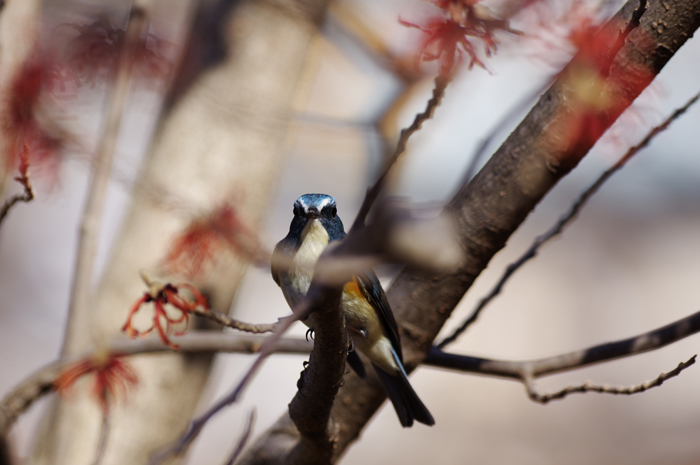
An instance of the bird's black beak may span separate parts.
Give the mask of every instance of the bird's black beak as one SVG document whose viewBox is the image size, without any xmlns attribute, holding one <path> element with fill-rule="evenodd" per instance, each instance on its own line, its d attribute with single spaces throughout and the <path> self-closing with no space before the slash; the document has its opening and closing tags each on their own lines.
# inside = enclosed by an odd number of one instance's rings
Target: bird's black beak
<svg viewBox="0 0 700 465">
<path fill-rule="evenodd" d="M 319 211 L 316 208 L 312 207 L 308 209 L 307 216 L 310 218 L 318 218 L 321 216 Z"/>
</svg>

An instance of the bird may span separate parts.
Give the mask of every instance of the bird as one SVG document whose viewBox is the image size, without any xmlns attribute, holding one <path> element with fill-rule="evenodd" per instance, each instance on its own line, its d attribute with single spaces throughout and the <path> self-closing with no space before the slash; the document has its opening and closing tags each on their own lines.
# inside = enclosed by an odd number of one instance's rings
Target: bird
<svg viewBox="0 0 700 465">
<path fill-rule="evenodd" d="M 398 329 L 386 295 L 375 273 L 369 269 L 362 272 L 355 272 L 351 280 L 344 285 L 341 300 L 341 304 L 351 342 L 351 349 L 348 354 L 348 363 L 361 378 L 365 376 L 364 365 L 355 350 L 359 351 L 369 359 L 388 397 L 391 401 L 403 427 L 411 427 L 415 421 L 431 426 L 436 422 L 410 384 L 404 367 Z M 301 302 L 307 294 L 313 277 L 315 264 L 329 243 L 342 240 L 346 235 L 343 224 L 337 213 L 337 206 L 334 197 L 325 194 L 311 193 L 300 196 L 294 203 L 293 216 L 287 236 L 276 245 L 271 258 L 271 270 L 273 279 L 279 285 L 288 304 L 293 308 Z M 313 331 L 313 322 L 310 317 L 305 323 Z"/>
</svg>

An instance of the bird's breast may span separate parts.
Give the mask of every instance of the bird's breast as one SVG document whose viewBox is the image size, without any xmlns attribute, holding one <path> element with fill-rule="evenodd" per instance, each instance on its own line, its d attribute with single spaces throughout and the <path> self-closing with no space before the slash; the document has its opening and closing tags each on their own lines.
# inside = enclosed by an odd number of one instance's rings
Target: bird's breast
<svg viewBox="0 0 700 465">
<path fill-rule="evenodd" d="M 297 250 L 292 259 L 288 270 L 280 273 L 280 286 L 287 301 L 293 308 L 296 305 L 306 296 L 312 280 L 315 266 L 320 256 L 329 243 L 329 236 L 325 228 L 318 219 L 312 218 L 307 223 L 303 229 L 300 238 L 300 246 Z"/>
</svg>

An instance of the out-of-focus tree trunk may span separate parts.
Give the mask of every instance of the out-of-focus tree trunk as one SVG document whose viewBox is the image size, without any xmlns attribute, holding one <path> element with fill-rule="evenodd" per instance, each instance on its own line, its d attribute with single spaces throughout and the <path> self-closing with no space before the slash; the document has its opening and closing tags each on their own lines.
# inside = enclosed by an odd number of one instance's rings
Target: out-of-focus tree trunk
<svg viewBox="0 0 700 465">
<path fill-rule="evenodd" d="M 74 354 L 118 335 L 131 304 L 145 291 L 138 270 L 156 270 L 174 235 L 186 225 L 188 218 L 179 213 L 177 204 L 167 209 L 156 200 L 159 192 L 165 191 L 202 208 L 210 208 L 234 194 L 238 212 L 249 227 L 256 229 L 266 210 L 282 164 L 282 150 L 295 89 L 301 73 L 306 51 L 326 7 L 326 1 L 269 0 L 240 2 L 226 21 L 225 37 L 230 50 L 225 60 L 199 77 L 179 98 L 162 123 L 151 152 L 142 170 L 130 209 L 95 297 L 90 330 L 76 332 L 74 339 L 67 341 L 68 352 Z M 109 437 L 102 464 L 143 464 L 154 450 L 175 439 L 184 429 L 192 416 L 209 373 L 211 356 L 144 355 L 132 361 L 141 379 L 126 403 L 120 403 L 111 413 Z M 46 419 L 30 464 L 77 465 L 92 463 L 95 457 L 102 422 L 100 409 L 89 397 L 89 382 L 78 386 L 71 401 L 58 401 Z M 247 264 L 237 259 L 219 267 L 197 284 L 208 293 L 213 308 L 227 312 Z"/>
</svg>

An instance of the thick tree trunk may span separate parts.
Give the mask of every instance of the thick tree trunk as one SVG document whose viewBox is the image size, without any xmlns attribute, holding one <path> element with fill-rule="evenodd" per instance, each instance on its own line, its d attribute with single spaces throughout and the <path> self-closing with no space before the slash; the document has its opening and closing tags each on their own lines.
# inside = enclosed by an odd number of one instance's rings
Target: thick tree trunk
<svg viewBox="0 0 700 465">
<path fill-rule="evenodd" d="M 296 85 L 301 73 L 306 51 L 325 9 L 325 1 L 252 1 L 240 2 L 227 21 L 225 30 L 230 52 L 224 61 L 201 76 L 180 96 L 164 122 L 144 167 L 121 233 L 95 297 L 91 330 L 75 333 L 75 340 L 66 341 L 71 353 L 82 351 L 101 341 L 120 336 L 119 331 L 132 304 L 145 290 L 138 271 L 157 269 L 172 239 L 192 219 L 182 214 L 182 205 L 156 202 L 159 192 L 167 192 L 204 211 L 235 195 L 237 211 L 249 227 L 256 229 L 266 210 L 282 165 L 282 149 Z M 125 403 L 121 401 L 110 416 L 109 436 L 102 464 L 144 464 L 154 450 L 175 439 L 184 429 L 192 416 L 209 373 L 212 356 L 143 355 L 132 360 L 141 381 Z M 78 387 L 71 401 L 58 401 L 46 423 L 30 463 L 76 465 L 92 463 L 95 458 L 102 420 L 100 410 L 90 398 L 87 383 Z M 227 312 L 246 266 L 244 261 L 233 259 L 198 283 L 209 295 L 213 309 Z"/>
</svg>

